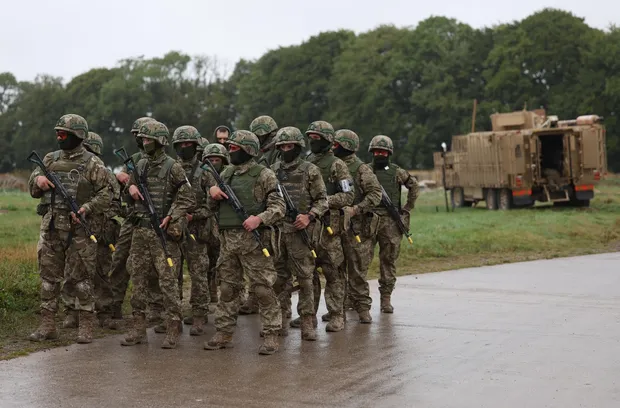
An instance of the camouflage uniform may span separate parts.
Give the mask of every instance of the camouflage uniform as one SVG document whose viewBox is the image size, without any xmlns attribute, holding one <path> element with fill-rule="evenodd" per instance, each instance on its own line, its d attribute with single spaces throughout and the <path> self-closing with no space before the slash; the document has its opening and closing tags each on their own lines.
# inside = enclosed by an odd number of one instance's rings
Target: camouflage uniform
<svg viewBox="0 0 620 408">
<path fill-rule="evenodd" d="M 221 174 L 222 179 L 228 183 L 249 215 L 258 217 L 262 224 L 258 228 L 262 243 L 261 245 L 254 239 L 253 234 L 245 230 L 242 225 L 243 220 L 236 214 L 228 203 L 214 200 L 212 194 L 208 201 L 212 209 L 218 213 L 221 249 L 217 272 L 219 276 L 221 293 L 215 316 L 216 335 L 204 345 L 206 349 L 214 349 L 225 348 L 232 340 L 239 309 L 238 296 L 243 284 L 243 275 L 247 275 L 258 301 L 264 343 L 258 352 L 262 354 L 272 354 L 278 349 L 277 334 L 281 327 L 281 316 L 279 303 L 272 288 L 276 280 L 277 274 L 271 257 L 267 257 L 261 249 L 267 247 L 272 235 L 268 228 L 281 219 L 285 212 L 284 200 L 277 192 L 277 179 L 272 170 L 257 164 L 254 158 L 258 153 L 259 145 L 258 138 L 251 132 L 244 130 L 234 132 L 229 138 L 228 145 L 236 145 L 242 149 L 234 153 L 244 153 L 250 158 L 241 164 L 228 166 Z"/>
<path fill-rule="evenodd" d="M 343 262 L 344 258 L 341 238 L 342 234 L 340 210 L 353 203 L 354 195 L 353 180 L 345 163 L 336 157 L 329 148 L 334 139 L 334 131 L 332 125 L 324 121 L 315 121 L 309 125 L 305 135 L 317 134 L 328 143 L 322 151 L 309 155 L 308 160 L 319 168 L 327 190 L 329 211 L 321 219 L 322 228 L 318 234 L 317 254 L 316 265 L 321 268 L 326 280 L 326 284 L 324 296 L 329 315 L 325 317 L 330 321 L 326 327 L 326 331 L 333 332 L 342 330 L 344 326 L 344 314 L 343 307 L 345 286 Z M 315 315 L 318 308 L 318 303 L 317 295 L 320 295 L 320 287 L 318 277 L 314 279 L 315 309 Z M 295 327 L 295 320 L 290 324 Z"/>
<path fill-rule="evenodd" d="M 404 225 L 410 226 L 410 212 L 414 207 L 419 191 L 417 180 L 406 171 L 393 163 L 389 158 L 393 153 L 393 144 L 390 138 L 379 134 L 370 141 L 369 152 L 380 150 L 388 151 L 388 155 L 385 159 L 387 163 L 383 163 L 373 159 L 371 165 L 378 180 L 394 205 L 398 207 L 402 217 Z M 394 289 L 396 281 L 396 268 L 395 263 L 399 255 L 402 238 L 402 234 L 396 222 L 389 214 L 385 206 L 379 205 L 372 211 L 380 216 L 376 235 L 373 241 L 373 255 L 377 242 L 379 246 L 380 276 L 378 283 L 381 296 L 381 311 L 385 313 L 393 313 L 393 308 L 391 304 L 391 294 Z M 401 202 L 401 189 L 404 185 L 408 190 L 407 200 L 404 207 Z"/>
<path fill-rule="evenodd" d="M 190 211 L 192 218 L 188 225 L 188 229 L 190 236 L 186 236 L 181 245 L 182 254 L 187 263 L 191 281 L 190 302 L 192 313 L 190 335 L 199 335 L 204 334 L 203 325 L 207 319 L 209 300 L 208 272 L 209 268 L 209 260 L 207 252 L 207 223 L 208 213 L 205 194 L 201 187 L 201 181 L 203 173 L 197 147 L 198 141 L 202 138 L 196 128 L 191 126 L 181 126 L 175 130 L 172 141 L 173 146 L 177 149 L 182 149 L 181 144 L 185 142 L 193 143 L 195 152 L 190 159 L 180 156 L 176 161 L 183 167 L 186 176 L 190 183 L 196 200 L 196 207 Z"/>
<path fill-rule="evenodd" d="M 379 217 L 371 211 L 381 202 L 381 186 L 371 168 L 360 160 L 355 154 L 359 147 L 359 138 L 352 130 L 342 129 L 335 133 L 335 143 L 343 147 L 348 155 L 341 156 L 353 178 L 355 189 L 355 198 L 352 207 L 343 208 L 344 218 L 343 224 L 346 231 L 343 235 L 343 248 L 345 253 L 349 295 L 362 323 L 368 323 L 372 321 L 369 311 L 371 307 L 372 299 L 369 293 L 369 286 L 366 279 L 369 265 L 373 255 L 373 241 L 376 235 Z"/>
<path fill-rule="evenodd" d="M 220 252 L 219 230 L 216 217 L 214 212 L 208 211 L 207 224 L 206 228 L 207 234 L 207 252 L 209 259 L 209 268 L 208 277 L 211 303 L 217 303 L 218 298 L 217 285 L 217 264 Z M 218 170 L 221 173 L 230 162 L 228 152 L 224 146 L 217 143 L 206 145 L 202 158 L 203 163 L 211 157 L 219 157 L 222 161 L 222 168 Z M 217 184 L 210 172 L 203 172 L 201 187 L 207 196 L 209 188 Z"/>
<path fill-rule="evenodd" d="M 275 148 L 275 142 L 274 140 L 278 127 L 274 119 L 268 116 L 263 115 L 256 118 L 250 123 L 250 131 L 258 137 L 260 144 L 260 150 L 256 160 L 258 164 L 268 167 L 274 164 L 277 159 L 278 152 Z M 240 314 L 256 314 L 258 311 L 258 302 L 255 294 L 250 284 L 248 291 L 247 299 L 240 309 Z M 290 302 L 288 302 L 288 311 L 290 311 Z"/>
<path fill-rule="evenodd" d="M 163 297 L 167 327 L 166 336 L 161 348 L 176 348 L 181 327 L 181 304 L 179 296 L 178 277 L 181 255 L 179 245 L 187 225 L 186 215 L 195 205 L 195 199 L 190 185 L 181 166 L 165 153 L 164 148 L 168 143 L 169 132 L 165 125 L 159 122 L 153 121 L 142 124 L 138 136 L 144 139 L 150 139 L 155 141 L 144 145 L 145 150 L 149 155 L 138 162 L 129 182 L 131 189 L 137 190 L 138 178 L 144 176 L 159 220 L 170 219 L 164 231 L 167 242 L 167 249 L 173 265 L 167 262 L 167 257 L 160 240 L 150 222 L 148 210 L 143 201 L 136 202 L 134 212 L 135 220 L 130 255 L 131 260 L 133 291 L 131 301 L 134 317 L 133 328 L 122 343 L 124 345 L 133 345 L 147 342 L 146 331 L 145 312 L 148 300 L 148 277 L 157 276 Z"/>
<path fill-rule="evenodd" d="M 28 338 L 33 341 L 40 341 L 57 337 L 54 317 L 58 308 L 58 299 L 62 289 L 62 299 L 69 309 L 77 311 L 79 315 L 78 343 L 88 343 L 92 342 L 92 332 L 95 319 L 94 313 L 95 305 L 92 280 L 96 272 L 97 256 L 97 244 L 89 239 L 84 229 L 78 224 L 72 222 L 70 207 L 54 189 L 43 190 L 36 184 L 38 176 L 42 176 L 43 172 L 38 168 L 31 175 L 29 181 L 30 194 L 34 198 L 42 198 L 36 212 L 42 216 L 40 239 L 37 248 L 38 265 L 41 282 L 41 326 Z M 101 160 L 84 148 L 82 142 L 88 135 L 88 126 L 86 120 L 79 115 L 69 114 L 61 117 L 55 127 L 55 131 L 68 133 L 67 138 L 61 140 L 71 142 L 73 147 L 47 154 L 43 159 L 45 166 L 57 175 L 63 185 L 81 208 L 85 210 L 84 216 L 88 222 L 109 207 L 112 197 L 107 172 Z"/>
<path fill-rule="evenodd" d="M 275 264 L 279 276 L 274 287 L 282 302 L 281 294 L 291 294 L 285 290 L 294 275 L 299 285 L 299 299 L 297 310 L 302 320 L 302 340 L 316 340 L 316 334 L 313 325 L 312 317 L 316 314 L 315 310 L 313 290 L 313 275 L 315 268 L 315 260 L 311 251 L 314 247 L 311 237 L 316 225 L 315 219 L 322 217 L 328 209 L 326 187 L 318 167 L 302 159 L 300 155 L 302 150 L 305 146 L 304 136 L 298 128 L 292 127 L 285 127 L 278 131 L 275 143 L 276 148 L 288 144 L 299 146 L 292 153 L 290 159 L 287 152 L 281 152 L 282 160 L 271 166 L 283 188 L 287 191 L 298 213 L 310 215 L 310 223 L 306 228 L 311 248 L 304 241 L 299 231 L 293 224 L 296 220 L 297 214 L 290 214 L 291 209 L 287 208 L 287 217 L 279 223 L 278 227 L 282 233 L 280 252 Z M 282 334 L 286 333 L 287 324 L 285 307 L 281 303 L 283 316 L 282 327 Z"/>
<path fill-rule="evenodd" d="M 110 189 L 112 192 L 112 200 L 111 205 L 104 213 L 93 218 L 90 226 L 98 238 L 99 236 L 97 248 L 97 271 L 94 277 L 94 288 L 95 294 L 97 315 L 101 325 L 107 327 L 112 314 L 112 309 L 113 297 L 110 282 L 108 275 L 112 260 L 112 255 L 115 250 L 114 245 L 117 241 L 120 227 L 115 218 L 120 214 L 120 186 L 114 175 L 110 169 L 106 168 Z M 103 142 L 100 136 L 93 132 L 89 132 L 87 138 L 83 143 L 84 147 L 92 153 L 100 157 L 103 149 Z"/>
</svg>

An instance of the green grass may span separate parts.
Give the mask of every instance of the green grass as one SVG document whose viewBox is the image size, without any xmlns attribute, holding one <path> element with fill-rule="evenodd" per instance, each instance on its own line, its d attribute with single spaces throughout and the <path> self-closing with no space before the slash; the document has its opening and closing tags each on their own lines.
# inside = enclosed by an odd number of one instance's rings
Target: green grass
<svg viewBox="0 0 620 408">
<path fill-rule="evenodd" d="M 508 211 L 487 211 L 482 204 L 477 208 L 465 208 L 446 213 L 442 190 L 421 194 L 412 216 L 411 230 L 414 242 L 413 247 L 403 240 L 400 256 L 397 263 L 399 275 L 430 272 L 510 262 L 616 251 L 620 249 L 620 178 L 613 177 L 597 186 L 596 195 L 590 208 L 579 209 L 557 208 L 545 204 L 533 208 Z M 76 336 L 75 330 L 62 330 L 60 340 L 50 343 L 29 343 L 23 339 L 36 327 L 39 284 L 36 261 L 36 246 L 39 235 L 40 218 L 35 212 L 37 202 L 24 192 L 4 192 L 0 190 L 0 296 L 0 360 L 26 354 L 44 348 L 70 344 Z M 374 258 L 368 276 L 375 279 L 378 275 L 378 256 Z M 97 336 L 105 336 L 109 331 L 97 331 Z M 184 298 L 184 304 L 189 298 L 188 294 Z"/>
</svg>

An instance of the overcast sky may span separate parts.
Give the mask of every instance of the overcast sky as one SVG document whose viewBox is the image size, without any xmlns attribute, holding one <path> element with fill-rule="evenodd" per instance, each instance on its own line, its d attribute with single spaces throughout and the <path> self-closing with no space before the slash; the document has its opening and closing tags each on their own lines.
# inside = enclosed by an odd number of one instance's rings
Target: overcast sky
<svg viewBox="0 0 620 408">
<path fill-rule="evenodd" d="M 94 67 L 113 67 L 119 59 L 137 56 L 154 57 L 175 50 L 190 54 L 215 55 L 231 67 L 239 58 L 256 59 L 269 49 L 300 43 L 319 32 L 344 28 L 360 33 L 370 30 L 381 24 L 393 24 L 399 27 L 414 26 L 420 21 L 434 15 L 451 17 L 477 28 L 518 20 L 546 7 L 561 8 L 583 18 L 588 25 L 603 29 L 620 22 L 620 0 L 423 0 L 203 0 L 81 0 L 2 0 L 0 7 L 3 17 L 0 26 L 0 72 L 10 71 L 20 80 L 32 80 L 39 72 L 63 77 L 65 81 Z"/>
</svg>

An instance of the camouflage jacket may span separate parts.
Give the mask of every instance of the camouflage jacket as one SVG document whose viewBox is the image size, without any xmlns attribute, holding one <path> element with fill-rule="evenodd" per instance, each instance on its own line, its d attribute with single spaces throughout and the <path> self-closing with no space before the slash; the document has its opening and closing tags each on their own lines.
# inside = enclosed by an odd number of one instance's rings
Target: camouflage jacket
<svg viewBox="0 0 620 408">
<path fill-rule="evenodd" d="M 382 193 L 381 186 L 376 176 L 368 164 L 362 163 L 359 168 L 355 176 L 354 181 L 355 189 L 359 191 L 359 196 L 361 197 L 361 201 L 355 205 L 358 214 L 363 214 L 369 212 L 381 202 Z M 357 159 L 355 154 L 351 154 L 343 159 L 348 166 L 350 164 Z"/>
<path fill-rule="evenodd" d="M 327 197 L 329 209 L 333 209 L 337 210 L 347 206 L 352 206 L 355 195 L 354 190 L 354 186 L 349 186 L 351 187 L 350 191 L 346 192 L 341 191 Z M 330 171 L 330 175 L 328 181 L 338 184 L 341 182 L 349 181 L 353 181 L 346 164 L 341 159 L 336 159 L 332 165 Z M 333 155 L 333 152 L 329 151 L 329 152 L 317 154 L 311 154 L 307 160 L 314 164 L 318 162 L 326 155 Z"/>
</svg>

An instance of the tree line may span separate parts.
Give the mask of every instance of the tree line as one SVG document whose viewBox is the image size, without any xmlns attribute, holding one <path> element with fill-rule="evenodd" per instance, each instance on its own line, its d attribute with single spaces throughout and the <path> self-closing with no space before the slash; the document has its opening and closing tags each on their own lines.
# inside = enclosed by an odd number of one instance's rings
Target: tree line
<svg viewBox="0 0 620 408">
<path fill-rule="evenodd" d="M 298 45 L 271 50 L 255 61 L 240 60 L 228 74 L 215 57 L 193 56 L 173 51 L 160 58 L 147 59 L 140 57 L 121 60 L 115 67 L 93 69 L 75 77 L 65 84 L 61 78 L 41 74 L 33 81 L 18 82 L 10 72 L 0 73 L 0 173 L 30 167 L 25 158 L 33 148 L 45 152 L 57 148 L 52 126 L 64 113 L 76 113 L 85 117 L 91 129 L 104 139 L 104 161 L 115 165 L 113 150 L 123 145 L 135 149 L 129 130 L 135 118 L 149 115 L 166 124 L 172 132 L 180 125 L 193 125 L 212 142 L 215 126 L 226 125 L 234 129 L 248 128 L 253 117 L 265 114 L 272 116 L 280 126 L 296 126 L 304 131 L 313 120 L 328 120 L 337 128 L 348 128 L 357 132 L 361 140 L 361 156 L 367 158 L 366 149 L 371 138 L 379 133 L 389 135 L 395 142 L 395 161 L 407 169 L 431 168 L 433 164 L 432 154 L 444 140 L 449 144 L 452 135 L 465 133 L 471 130 L 473 100 L 477 99 L 476 131 L 490 129 L 490 113 L 540 108 L 565 120 L 591 113 L 603 116 L 607 131 L 608 162 L 611 170 L 620 171 L 620 124 L 616 107 L 620 106 L 620 30 L 613 26 L 605 31 L 589 27 L 582 18 L 558 9 L 544 9 L 520 21 L 479 29 L 445 17 L 430 17 L 411 29 L 385 25 L 359 35 L 347 30 L 323 32 Z"/>
</svg>

